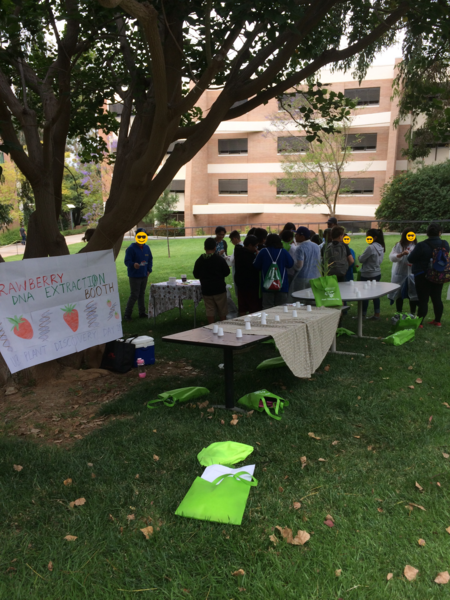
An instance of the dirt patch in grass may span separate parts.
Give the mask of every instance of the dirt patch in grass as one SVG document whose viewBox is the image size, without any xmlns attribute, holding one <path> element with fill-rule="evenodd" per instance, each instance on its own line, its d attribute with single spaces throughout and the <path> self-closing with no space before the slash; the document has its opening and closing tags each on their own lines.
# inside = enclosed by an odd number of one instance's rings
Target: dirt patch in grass
<svg viewBox="0 0 450 600">
<path fill-rule="evenodd" d="M 8 386 L 0 390 L 0 435 L 19 437 L 23 436 L 40 444 L 47 444 L 68 447 L 111 420 L 130 418 L 130 415 L 98 415 L 100 408 L 140 383 L 135 368 L 123 375 L 100 369 L 78 370 L 65 368 L 58 378 L 35 387 L 21 386 Z M 174 362 L 166 362 L 146 367 L 146 381 L 153 381 L 162 376 L 190 377 L 198 373 L 185 360 Z"/>
</svg>

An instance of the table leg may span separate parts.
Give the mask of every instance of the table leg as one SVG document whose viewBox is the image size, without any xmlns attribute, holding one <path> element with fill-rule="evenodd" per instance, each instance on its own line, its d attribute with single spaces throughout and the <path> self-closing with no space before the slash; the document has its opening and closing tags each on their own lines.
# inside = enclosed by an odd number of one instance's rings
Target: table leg
<svg viewBox="0 0 450 600">
<path fill-rule="evenodd" d="M 156 298 L 154 295 L 153 300 L 154 316 L 154 326 L 156 329 Z"/>
<path fill-rule="evenodd" d="M 363 303 L 362 301 L 358 301 L 358 309 L 357 330 L 357 336 L 361 338 L 362 336 L 363 338 Z"/>
<path fill-rule="evenodd" d="M 227 409 L 234 409 L 234 384 L 233 361 L 233 348 L 224 348 L 224 364 L 225 386 L 225 405 Z"/>
<path fill-rule="evenodd" d="M 179 298 L 179 315 L 181 319 L 181 301 Z"/>
<path fill-rule="evenodd" d="M 196 305 L 194 300 L 194 328 L 196 328 Z"/>
</svg>

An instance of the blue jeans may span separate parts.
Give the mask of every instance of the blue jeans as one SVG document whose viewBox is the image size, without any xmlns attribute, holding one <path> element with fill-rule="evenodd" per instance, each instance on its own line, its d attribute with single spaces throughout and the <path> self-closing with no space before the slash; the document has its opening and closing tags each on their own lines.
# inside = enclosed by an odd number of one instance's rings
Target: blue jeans
<svg viewBox="0 0 450 600">
<path fill-rule="evenodd" d="M 375 298 L 373 301 L 375 314 L 379 314 L 380 312 L 380 298 Z M 372 276 L 366 277 L 362 275 L 361 276 L 361 281 L 369 281 L 375 279 L 376 281 L 380 281 L 381 279 L 381 274 L 377 276 Z M 366 316 L 369 304 L 369 300 L 365 300 L 364 302 L 363 300 L 363 316 Z"/>
</svg>

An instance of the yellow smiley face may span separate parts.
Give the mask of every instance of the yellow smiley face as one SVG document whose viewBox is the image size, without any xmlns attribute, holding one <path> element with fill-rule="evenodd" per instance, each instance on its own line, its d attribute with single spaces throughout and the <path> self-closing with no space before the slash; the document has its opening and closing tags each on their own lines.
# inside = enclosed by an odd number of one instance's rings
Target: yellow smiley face
<svg viewBox="0 0 450 600">
<path fill-rule="evenodd" d="M 349 244 L 351 240 L 350 236 L 346 235 L 345 235 L 343 239 L 343 240 L 345 244 Z"/>
<path fill-rule="evenodd" d="M 417 235 L 413 232 L 408 232 L 406 235 L 406 239 L 411 242 L 415 240 L 416 236 Z"/>
<path fill-rule="evenodd" d="M 135 240 L 137 243 L 142 245 L 146 243 L 148 238 L 147 234 L 144 232 L 140 232 L 136 234 L 135 239 Z"/>
<path fill-rule="evenodd" d="M 369 236 L 366 237 L 366 241 L 368 244 L 372 244 L 373 242 L 373 237 Z"/>
</svg>

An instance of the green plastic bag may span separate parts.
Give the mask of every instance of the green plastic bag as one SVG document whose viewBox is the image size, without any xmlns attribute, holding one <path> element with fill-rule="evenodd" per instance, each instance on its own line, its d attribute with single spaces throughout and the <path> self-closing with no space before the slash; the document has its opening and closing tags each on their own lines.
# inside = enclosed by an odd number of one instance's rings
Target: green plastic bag
<svg viewBox="0 0 450 600">
<path fill-rule="evenodd" d="M 422 321 L 422 318 L 416 317 L 414 318 L 410 317 L 408 313 L 395 313 L 392 319 L 393 321 L 397 320 L 396 321 L 391 329 L 393 333 L 403 330 L 408 329 L 417 330 Z M 405 318 L 402 317 L 406 314 Z"/>
<path fill-rule="evenodd" d="M 317 307 L 326 306 L 324 307 L 339 306 L 343 305 L 339 289 L 337 278 L 335 275 L 331 275 L 309 280 L 313 292 Z"/>
<path fill-rule="evenodd" d="M 257 481 L 253 476 L 250 482 L 241 476 L 249 474 L 244 471 L 238 473 L 222 475 L 212 482 L 207 481 L 201 477 L 197 477 L 174 514 L 179 516 L 203 520 L 237 525 L 241 525 L 244 512 L 247 502 L 251 487 L 257 486 Z"/>
<path fill-rule="evenodd" d="M 351 336 L 356 335 L 355 333 L 345 328 L 339 327 L 341 328 L 337 328 L 336 332 L 336 336 L 339 337 L 343 335 Z"/>
<path fill-rule="evenodd" d="M 157 399 L 149 401 L 146 408 L 152 409 L 157 407 L 152 405 L 159 405 L 163 404 L 168 407 L 173 407 L 175 404 L 190 401 L 206 395 L 210 393 L 208 389 L 203 387 L 185 387 L 161 393 Z"/>
<path fill-rule="evenodd" d="M 202 466 L 208 466 L 216 464 L 230 466 L 242 461 L 253 452 L 254 448 L 252 446 L 237 442 L 231 441 L 224 442 L 217 442 L 210 444 L 207 448 L 203 448 L 197 457 Z"/>
<path fill-rule="evenodd" d="M 289 405 L 289 402 L 264 389 L 246 395 L 239 400 L 238 404 L 248 409 L 260 412 L 264 412 L 276 420 L 281 420 L 281 415 L 283 412 L 285 407 Z M 274 408 L 274 414 L 270 411 Z"/>
<path fill-rule="evenodd" d="M 397 346 L 403 345 L 405 342 L 412 341 L 415 337 L 415 330 L 411 329 L 403 329 L 387 337 L 382 340 L 387 344 Z"/>
<path fill-rule="evenodd" d="M 277 357 L 265 360 L 257 366 L 257 370 L 271 369 L 280 367 L 287 366 L 286 363 L 282 357 L 280 356 L 281 357 Z"/>
</svg>

